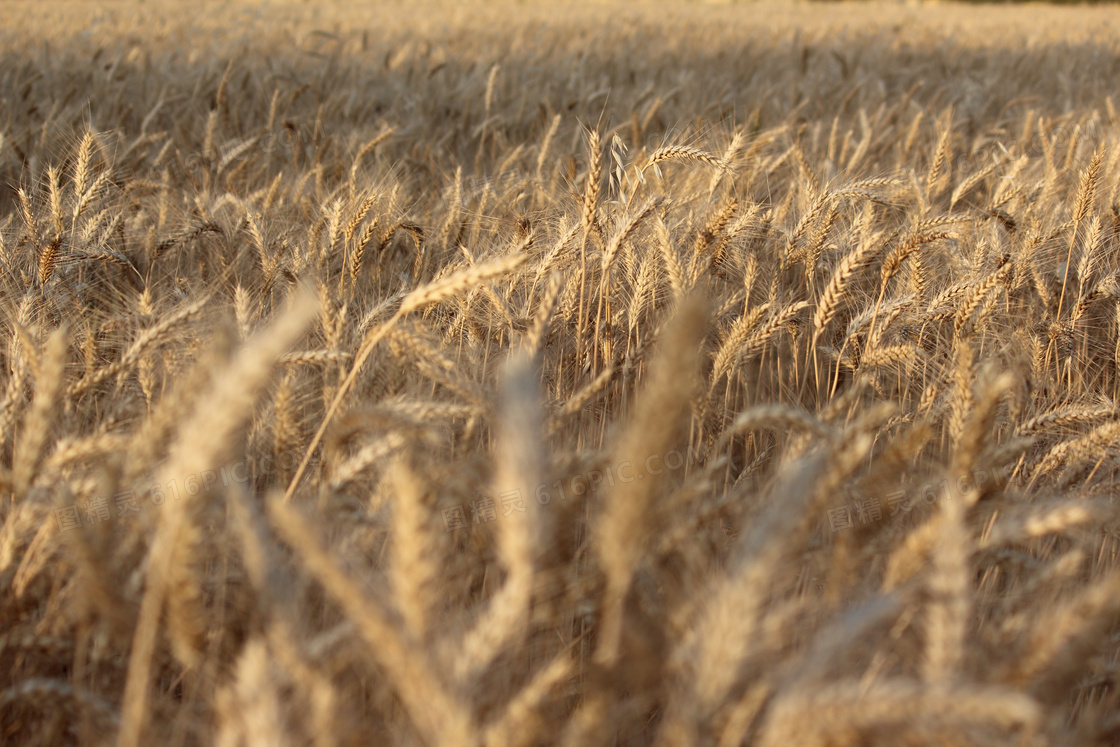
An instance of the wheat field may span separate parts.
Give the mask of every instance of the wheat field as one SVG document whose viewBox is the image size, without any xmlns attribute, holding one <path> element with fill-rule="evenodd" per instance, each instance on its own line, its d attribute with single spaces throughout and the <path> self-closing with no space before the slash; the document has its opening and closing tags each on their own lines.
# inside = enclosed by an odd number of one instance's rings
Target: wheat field
<svg viewBox="0 0 1120 747">
<path fill-rule="evenodd" d="M 1120 671 L 1120 151 L 1120 17 L 1103 7 L 598 2 L 548 3 L 59 2 L 4 2 L 0 41 L 0 743 L 7 745 L 774 745 L 1108 745 L 1120 740 Z"/>
</svg>

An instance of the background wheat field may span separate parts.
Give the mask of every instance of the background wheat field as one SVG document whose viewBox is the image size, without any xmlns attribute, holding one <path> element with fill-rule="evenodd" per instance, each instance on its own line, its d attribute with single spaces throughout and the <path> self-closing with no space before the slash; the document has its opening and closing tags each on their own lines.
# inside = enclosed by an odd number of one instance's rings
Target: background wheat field
<svg viewBox="0 0 1120 747">
<path fill-rule="evenodd" d="M 868 745 L 1106 745 L 1120 741 L 1120 416 L 1120 114 L 1120 16 L 1106 8 L 610 3 L 317 4 L 280 2 L 7 2 L 0 24 L 0 743 L 15 745 Z"/>
</svg>

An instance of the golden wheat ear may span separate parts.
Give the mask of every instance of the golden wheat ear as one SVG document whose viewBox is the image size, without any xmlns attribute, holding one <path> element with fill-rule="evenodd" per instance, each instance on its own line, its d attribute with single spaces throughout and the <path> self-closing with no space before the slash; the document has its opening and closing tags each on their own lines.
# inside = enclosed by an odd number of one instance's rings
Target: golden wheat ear
<svg viewBox="0 0 1120 747">
<path fill-rule="evenodd" d="M 698 295 L 684 301 L 664 330 L 649 379 L 639 397 L 631 421 L 611 451 L 611 465 L 646 465 L 651 456 L 664 457 L 677 443 L 690 415 L 691 396 L 699 381 L 699 348 L 707 323 L 706 304 Z M 657 499 L 665 487 L 665 477 L 650 475 L 644 479 L 618 483 L 603 496 L 604 508 L 595 533 L 595 547 L 606 576 L 606 587 L 600 648 L 595 656 L 605 664 L 611 665 L 617 656 L 624 627 L 624 602 L 635 571 L 659 525 Z"/>
<path fill-rule="evenodd" d="M 540 490 L 544 483 L 544 458 L 542 421 L 538 388 L 539 373 L 536 362 L 522 353 L 514 353 L 504 367 L 494 454 L 495 467 L 491 490 L 495 513 L 502 520 L 497 528 L 497 555 L 505 574 L 504 583 L 490 599 L 485 610 L 463 636 L 452 667 L 455 679 L 465 687 L 473 687 L 503 652 L 520 649 L 528 633 L 534 586 L 550 543 L 551 509 L 539 503 Z"/>
<path fill-rule="evenodd" d="M 268 381 L 279 358 L 300 337 L 319 311 L 316 293 L 305 286 L 276 321 L 248 341 L 223 371 L 212 378 L 208 395 L 201 399 L 210 406 L 197 412 L 181 425 L 169 459 L 159 474 L 158 485 L 168 485 L 189 475 L 198 475 L 221 463 L 237 432 L 251 414 L 258 395 Z M 121 745 L 135 745 L 141 742 L 148 714 L 146 704 L 150 689 L 149 676 L 161 618 L 168 594 L 174 593 L 175 562 L 197 528 L 192 520 L 192 512 L 184 501 L 164 503 L 148 560 L 147 581 L 134 638 L 125 691 L 129 696 L 123 712 L 120 741 Z"/>
</svg>

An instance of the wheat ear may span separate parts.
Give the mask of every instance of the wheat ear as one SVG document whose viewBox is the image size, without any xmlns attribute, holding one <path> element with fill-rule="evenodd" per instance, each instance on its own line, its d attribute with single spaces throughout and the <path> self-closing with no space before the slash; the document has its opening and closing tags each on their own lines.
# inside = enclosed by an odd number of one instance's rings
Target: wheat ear
<svg viewBox="0 0 1120 747">
<path fill-rule="evenodd" d="M 651 455 L 663 455 L 668 451 L 688 414 L 692 390 L 697 381 L 698 359 L 697 343 L 706 318 L 704 306 L 697 297 L 683 303 L 663 338 L 650 380 L 636 407 L 634 418 L 613 451 L 612 464 L 641 464 Z M 595 656 L 606 665 L 612 664 L 618 655 L 624 621 L 624 601 L 636 567 L 644 553 L 656 524 L 653 505 L 659 480 L 651 476 L 647 479 L 617 484 L 607 497 L 603 516 L 598 524 L 598 540 L 596 544 L 607 579 L 600 648 Z"/>
<path fill-rule="evenodd" d="M 1089 165 L 1082 174 L 1077 194 L 1072 217 L 1073 229 L 1069 243 L 1063 276 L 1062 287 L 1055 319 L 1060 319 L 1067 288 L 1073 249 L 1076 242 L 1078 228 L 1085 217 L 1095 198 L 1103 159 L 1104 149 L 1102 145 L 1094 154 Z"/>
<path fill-rule="evenodd" d="M 367 333 L 346 377 L 339 387 L 318 429 L 312 439 L 284 495 L 284 501 L 290 501 L 327 429 L 357 377 L 363 365 L 379 341 L 408 313 L 424 306 L 440 302 L 463 289 L 493 277 L 508 273 L 519 266 L 527 259 L 527 255 L 519 253 L 497 259 L 462 271 L 420 287 L 411 292 L 403 299 L 399 308 L 387 321 Z"/>
<path fill-rule="evenodd" d="M 158 484 L 167 484 L 186 475 L 201 473 L 217 463 L 255 403 L 257 392 L 270 373 L 274 363 L 304 331 L 318 313 L 316 294 L 306 289 L 279 320 L 250 340 L 221 375 L 215 375 L 210 393 L 203 400 L 210 406 L 197 412 L 181 428 L 170 459 L 162 471 Z M 118 739 L 119 747 L 139 747 L 146 718 L 150 670 L 173 559 L 187 518 L 184 502 L 167 502 L 159 515 L 160 521 L 148 561 L 145 592 L 141 604 L 128 666 L 121 730 Z"/>
</svg>

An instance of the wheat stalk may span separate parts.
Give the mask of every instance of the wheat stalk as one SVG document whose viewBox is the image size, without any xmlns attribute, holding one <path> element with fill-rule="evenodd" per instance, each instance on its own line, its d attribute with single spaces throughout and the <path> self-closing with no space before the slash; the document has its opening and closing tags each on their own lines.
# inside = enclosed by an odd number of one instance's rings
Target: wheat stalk
<svg viewBox="0 0 1120 747">
<path fill-rule="evenodd" d="M 440 302 L 464 289 L 490 278 L 507 273 L 521 265 L 526 260 L 526 254 L 516 253 L 459 272 L 420 287 L 405 296 L 396 312 L 386 322 L 367 333 L 349 371 L 337 391 L 291 480 L 285 493 L 285 501 L 291 499 L 314 453 L 347 393 L 354 383 L 361 368 L 379 341 L 409 312 Z"/>
</svg>

